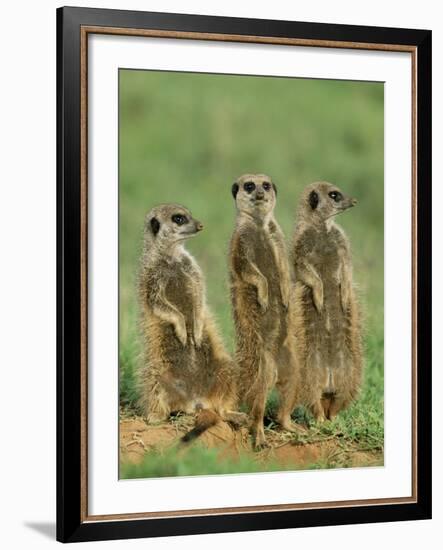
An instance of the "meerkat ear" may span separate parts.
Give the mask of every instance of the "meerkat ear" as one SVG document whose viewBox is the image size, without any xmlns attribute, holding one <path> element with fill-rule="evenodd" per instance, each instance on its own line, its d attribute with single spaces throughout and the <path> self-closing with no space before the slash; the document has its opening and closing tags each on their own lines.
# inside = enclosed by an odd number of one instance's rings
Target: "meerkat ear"
<svg viewBox="0 0 443 550">
<path fill-rule="evenodd" d="M 275 195 L 277 196 L 277 188 L 275 184 L 276 183 L 272 183 L 272 186 L 274 190 Z"/>
<path fill-rule="evenodd" d="M 319 198 L 317 192 L 315 191 L 311 191 L 311 192 L 309 195 L 309 203 L 311 207 L 312 210 L 315 210 L 317 207 L 319 202 Z"/>
<path fill-rule="evenodd" d="M 151 228 L 154 235 L 156 235 L 158 232 L 160 228 L 160 222 L 156 219 L 158 218 L 153 217 L 150 221 Z"/>
<path fill-rule="evenodd" d="M 231 191 L 234 198 L 235 200 L 239 189 L 239 185 L 235 182 L 232 186 Z"/>
</svg>

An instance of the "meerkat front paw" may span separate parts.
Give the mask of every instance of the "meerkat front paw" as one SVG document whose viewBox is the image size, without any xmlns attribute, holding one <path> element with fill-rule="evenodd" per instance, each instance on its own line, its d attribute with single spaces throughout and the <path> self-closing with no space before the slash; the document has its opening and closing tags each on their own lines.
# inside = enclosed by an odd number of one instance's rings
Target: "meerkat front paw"
<svg viewBox="0 0 443 550">
<path fill-rule="evenodd" d="M 263 297 L 258 300 L 262 312 L 265 313 L 268 309 L 268 300 L 267 296 L 266 298 Z"/>
<path fill-rule="evenodd" d="M 195 332 L 193 338 L 194 343 L 196 348 L 200 348 L 202 344 L 202 341 L 203 337 L 202 332 L 199 333 Z"/>
<path fill-rule="evenodd" d="M 266 290 L 258 292 L 258 302 L 263 313 L 265 313 L 268 309 L 269 302 L 268 291 L 266 287 Z"/>
<path fill-rule="evenodd" d="M 341 304 L 343 312 L 346 312 L 348 308 L 350 301 L 350 291 L 348 286 L 344 284 L 340 285 L 340 290 Z"/>
<path fill-rule="evenodd" d="M 197 348 L 200 348 L 202 344 L 203 336 L 203 324 L 198 323 L 200 324 L 195 324 L 193 337 L 194 343 Z"/>
<path fill-rule="evenodd" d="M 175 329 L 176 335 L 179 340 L 183 346 L 186 346 L 187 342 L 187 335 L 186 326 L 183 324 L 176 324 Z"/>
<path fill-rule="evenodd" d="M 322 286 L 320 287 L 314 288 L 313 293 L 314 304 L 319 314 L 320 312 L 321 314 L 323 307 L 323 303 L 324 299 L 323 294 L 323 288 Z"/>
<path fill-rule="evenodd" d="M 289 286 L 285 286 L 287 285 L 281 287 L 281 293 L 282 303 L 286 310 L 287 309 L 289 308 L 290 294 L 290 290 Z"/>
</svg>

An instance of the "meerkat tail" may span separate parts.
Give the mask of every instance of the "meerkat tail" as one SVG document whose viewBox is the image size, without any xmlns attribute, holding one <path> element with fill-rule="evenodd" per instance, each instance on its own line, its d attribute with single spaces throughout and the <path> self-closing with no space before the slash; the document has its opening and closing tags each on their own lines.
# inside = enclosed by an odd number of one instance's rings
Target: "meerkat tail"
<svg viewBox="0 0 443 550">
<path fill-rule="evenodd" d="M 210 428 L 214 426 L 222 420 L 220 416 L 214 411 L 209 409 L 201 409 L 197 414 L 194 428 L 184 435 L 181 439 L 182 443 L 187 443 L 197 438 L 203 433 Z"/>
</svg>

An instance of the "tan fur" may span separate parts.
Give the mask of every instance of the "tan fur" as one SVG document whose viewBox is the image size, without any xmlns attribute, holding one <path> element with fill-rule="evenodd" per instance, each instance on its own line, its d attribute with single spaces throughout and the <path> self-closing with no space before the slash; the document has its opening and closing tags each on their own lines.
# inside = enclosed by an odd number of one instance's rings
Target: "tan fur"
<svg viewBox="0 0 443 550">
<path fill-rule="evenodd" d="M 233 411 L 237 403 L 235 371 L 233 361 L 225 350 L 220 336 L 206 304 L 204 277 L 196 261 L 184 248 L 183 241 L 202 229 L 201 223 L 195 220 L 187 208 L 174 204 L 163 204 L 152 209 L 146 216 L 144 234 L 144 250 L 141 257 L 138 290 L 144 353 L 144 359 L 139 374 L 141 405 L 149 423 L 165 421 L 174 410 L 189 413 L 209 409 L 215 411 L 220 418 L 238 418 L 242 415 Z M 187 221 L 180 226 L 172 220 L 179 214 Z"/>
<path fill-rule="evenodd" d="M 237 340 L 236 358 L 240 375 L 240 396 L 250 410 L 252 422 L 251 427 L 255 448 L 266 446 L 263 422 L 266 399 L 272 387 L 276 385 L 280 395 L 280 403 L 277 420 L 285 429 L 294 430 L 290 417 L 294 407 L 295 391 L 295 370 L 292 338 L 287 331 L 287 310 L 289 301 L 291 282 L 288 259 L 283 234 L 273 215 L 276 198 L 276 190 L 268 176 L 259 174 L 246 174 L 238 178 L 233 187 L 237 209 L 236 225 L 230 244 L 230 276 L 233 311 Z M 256 188 L 248 193 L 244 186 L 252 182 Z"/>
<path fill-rule="evenodd" d="M 345 196 L 336 186 L 326 182 L 318 182 L 307 186 L 301 198 L 291 250 L 291 254 L 296 280 L 290 309 L 291 327 L 296 339 L 296 353 L 300 380 L 297 386 L 297 401 L 308 406 L 318 421 L 331 419 L 356 398 L 361 382 L 363 364 L 360 314 L 352 279 L 352 267 L 349 241 L 342 228 L 333 221 L 333 216 L 356 204 L 356 200 Z M 328 195 L 332 192 L 340 193 L 337 201 Z M 315 192 L 319 203 L 315 206 L 315 197 Z"/>
</svg>

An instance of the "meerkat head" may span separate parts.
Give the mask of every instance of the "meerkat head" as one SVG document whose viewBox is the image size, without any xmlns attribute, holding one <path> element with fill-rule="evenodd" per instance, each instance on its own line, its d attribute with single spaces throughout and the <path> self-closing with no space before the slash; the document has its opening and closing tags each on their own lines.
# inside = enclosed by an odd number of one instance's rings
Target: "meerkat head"
<svg viewBox="0 0 443 550">
<path fill-rule="evenodd" d="M 317 182 L 307 186 L 303 193 L 300 206 L 301 210 L 301 214 L 316 218 L 320 221 L 326 220 L 356 205 L 357 201 L 356 199 L 346 196 L 337 186 L 327 182 Z"/>
<path fill-rule="evenodd" d="M 257 218 L 262 218 L 273 211 L 276 202 L 277 188 L 269 176 L 262 174 L 244 174 L 238 178 L 232 186 L 232 194 L 235 200 L 238 211 L 242 213 L 246 213 Z"/>
<path fill-rule="evenodd" d="M 176 204 L 162 204 L 151 209 L 147 214 L 145 218 L 145 226 L 144 231 L 145 235 L 145 239 L 159 247 L 167 248 L 195 235 L 203 229 L 203 224 L 193 218 L 191 212 L 183 206 Z"/>
</svg>

